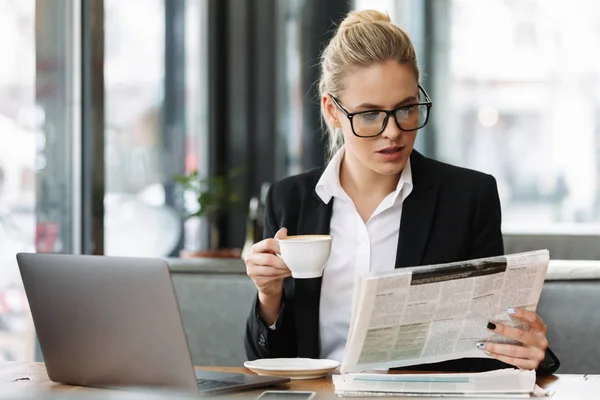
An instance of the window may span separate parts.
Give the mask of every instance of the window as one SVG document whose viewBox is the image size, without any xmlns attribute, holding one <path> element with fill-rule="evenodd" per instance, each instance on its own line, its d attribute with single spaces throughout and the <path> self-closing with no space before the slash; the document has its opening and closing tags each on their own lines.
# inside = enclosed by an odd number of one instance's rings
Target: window
<svg viewBox="0 0 600 400">
<path fill-rule="evenodd" d="M 34 250 L 35 240 L 35 174 L 36 132 L 31 119 L 35 112 L 35 36 L 34 27 L 35 1 L 20 1 L 18 2 L 0 2 L 0 54 L 6 55 L 0 66 L 0 145 L 0 361 L 7 360 L 33 361 L 33 341 L 24 337 L 24 333 L 32 330 L 27 313 L 27 305 L 15 259 L 16 252 Z"/>
<path fill-rule="evenodd" d="M 77 0 L 64 0 L 62 6 L 43 0 L 21 0 L 17 1 L 0 1 L 0 54 L 6 55 L 0 65 L 0 232 L 0 360 L 34 361 L 35 355 L 35 335 L 15 257 L 16 253 L 26 251 L 69 253 L 81 253 L 85 214 L 89 209 L 81 180 L 87 147 L 83 146 L 82 123 L 85 115 L 82 100 L 82 70 L 88 66 L 83 61 L 82 45 L 87 46 L 82 9 L 91 4 Z M 105 214 L 104 219 L 105 253 L 115 255 L 174 256 L 183 243 L 183 225 L 173 182 L 176 175 L 206 167 L 207 132 L 206 125 L 206 2 L 171 0 L 104 0 L 105 60 Z M 190 237 L 192 241 L 200 241 L 197 228 Z"/>
<path fill-rule="evenodd" d="M 0 360 L 34 361 L 35 355 L 35 335 L 15 258 L 16 253 L 25 251 L 52 252 L 73 252 L 78 218 L 74 218 L 75 200 L 74 139 L 79 133 L 75 111 L 80 105 L 75 94 L 77 43 L 66 39 L 74 36 L 74 22 L 78 15 L 71 2 L 63 8 L 54 7 L 53 3 L 42 1 L 0 1 L 0 54 L 4 55 L 0 68 L 0 173 Z"/>
<path fill-rule="evenodd" d="M 388 14 L 393 21 L 395 20 L 395 10 L 398 5 L 396 0 L 354 0 L 353 9 L 355 10 L 372 9 L 380 11 Z"/>
<path fill-rule="evenodd" d="M 433 115 L 437 119 L 436 155 L 438 159 L 493 174 L 497 180 L 503 208 L 504 233 L 600 233 L 600 54 L 596 49 L 600 48 L 600 4 L 592 0 L 580 0 L 575 7 L 565 8 L 563 3 L 556 1 L 527 1 L 493 0 L 488 1 L 450 0 L 449 5 L 449 44 L 437 54 L 436 86 Z"/>
<path fill-rule="evenodd" d="M 175 176 L 200 168 L 204 168 L 207 136 L 206 128 L 205 79 L 206 66 L 203 54 L 205 50 L 205 2 L 153 0 L 105 0 L 105 166 L 106 170 L 105 215 L 105 254 L 112 255 L 161 257 L 175 255 L 183 240 L 182 218 L 173 183 Z M 199 240 L 192 232 L 188 231 L 193 240 Z M 186 26 L 182 33 L 177 30 L 179 26 Z"/>
</svg>

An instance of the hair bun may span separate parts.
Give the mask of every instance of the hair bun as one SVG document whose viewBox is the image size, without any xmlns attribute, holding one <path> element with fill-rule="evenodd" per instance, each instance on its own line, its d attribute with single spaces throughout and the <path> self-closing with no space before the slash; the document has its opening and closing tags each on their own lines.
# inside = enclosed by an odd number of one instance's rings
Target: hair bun
<svg viewBox="0 0 600 400">
<path fill-rule="evenodd" d="M 359 11 L 354 11 L 349 13 L 339 26 L 339 30 L 345 30 L 350 28 L 356 25 L 364 23 L 370 23 L 385 22 L 390 23 L 391 21 L 390 17 L 386 14 L 382 12 L 375 10 L 361 10 Z"/>
</svg>

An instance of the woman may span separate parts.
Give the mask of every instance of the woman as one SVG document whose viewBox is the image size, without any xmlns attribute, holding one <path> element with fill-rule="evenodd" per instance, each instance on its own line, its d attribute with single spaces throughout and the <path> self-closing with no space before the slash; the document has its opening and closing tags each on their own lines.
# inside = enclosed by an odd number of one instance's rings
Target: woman
<svg viewBox="0 0 600 400">
<path fill-rule="evenodd" d="M 322 113 L 330 134 L 331 159 L 327 167 L 284 179 L 272 185 L 267 196 L 265 230 L 266 238 L 303 234 L 330 234 L 334 237 L 331 254 L 321 279 L 292 279 L 284 262 L 273 253 L 280 253 L 277 240 L 266 239 L 254 245 L 246 260 L 247 272 L 258 288 L 258 295 L 248 320 L 245 344 L 249 359 L 281 357 L 331 358 L 341 360 L 349 327 L 355 273 L 368 270 L 376 271 L 410 266 L 434 264 L 502 255 L 501 215 L 496 183 L 493 176 L 444 164 L 427 158 L 413 150 L 417 131 L 427 123 L 432 102 L 419 83 L 419 72 L 414 48 L 406 33 L 391 23 L 387 16 L 377 11 L 359 11 L 348 15 L 322 54 L 320 90 Z M 531 329 L 526 332 L 510 327 L 488 325 L 496 332 L 520 341 L 524 346 L 487 343 L 477 346 L 496 359 L 464 359 L 413 367 L 424 370 L 479 371 L 507 367 L 505 363 L 521 368 L 552 372 L 558 367 L 558 361 L 547 348 L 546 329 L 539 316 L 532 312 L 511 309 L 512 317 L 528 321 Z"/>
</svg>

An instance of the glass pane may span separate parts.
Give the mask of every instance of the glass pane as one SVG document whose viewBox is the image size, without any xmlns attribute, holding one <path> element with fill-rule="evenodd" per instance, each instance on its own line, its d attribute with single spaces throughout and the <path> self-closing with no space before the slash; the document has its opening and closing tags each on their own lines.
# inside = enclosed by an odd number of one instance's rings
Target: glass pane
<svg viewBox="0 0 600 400">
<path fill-rule="evenodd" d="M 168 3 L 163 0 L 105 0 L 105 131 L 106 183 L 105 206 L 105 254 L 110 255 L 161 257 L 177 254 L 182 242 L 182 215 L 173 183 L 175 176 L 204 166 L 206 145 L 206 107 L 204 97 L 206 87 L 203 75 L 206 70 L 204 52 L 205 28 L 203 2 L 189 2 L 175 1 Z M 176 76 L 187 84 L 183 97 L 185 111 L 175 110 L 183 118 L 175 129 L 169 124 L 171 116 L 165 114 L 165 97 L 168 93 L 166 71 L 166 47 L 177 45 L 166 41 L 169 13 L 165 6 L 174 7 L 183 7 L 184 21 L 175 20 L 185 25 L 185 61 L 175 66 L 181 70 Z"/>
<path fill-rule="evenodd" d="M 207 9 L 209 3 L 205 1 L 187 1 L 185 13 L 185 83 L 187 92 L 185 102 L 185 122 L 186 126 L 185 139 L 185 163 L 182 170 L 187 174 L 197 170 L 201 176 L 206 176 L 209 167 L 208 152 L 208 69 L 207 61 L 208 53 Z M 188 218 L 184 224 L 184 238 L 183 249 L 192 252 L 207 248 L 209 244 L 208 226 L 205 220 L 198 218 Z M 186 196 L 185 201 L 186 211 L 194 212 L 197 207 L 196 201 Z"/>
<path fill-rule="evenodd" d="M 28 118 L 35 107 L 35 1 L 0 1 L 0 54 L 4 55 L 3 60 L 0 64 L 0 286 L 0 361 L 13 360 L 32 361 L 34 348 L 33 333 L 27 311 L 27 305 L 15 257 L 16 253 L 23 251 L 33 251 L 35 247 L 35 172 L 36 133 Z"/>
<path fill-rule="evenodd" d="M 74 198 L 75 184 L 78 180 L 79 172 L 74 169 L 76 159 L 74 155 L 76 139 L 80 134 L 80 112 L 81 104 L 78 77 L 80 69 L 80 50 L 74 37 L 79 18 L 73 1 L 65 0 L 60 4 L 65 7 L 57 7 L 55 2 L 37 0 L 35 6 L 35 108 L 30 106 L 28 114 L 31 128 L 36 130 L 36 151 L 34 167 L 36 172 L 35 235 L 36 252 L 45 252 L 70 253 L 79 251 L 73 239 L 79 240 L 79 226 L 80 216 L 75 208 L 80 200 Z"/>
<path fill-rule="evenodd" d="M 447 81 L 447 93 L 438 93 L 439 106 L 434 107 L 433 115 L 439 119 L 438 157 L 453 163 L 491 173 L 497 178 L 501 197 L 505 232 L 600 232 L 600 185 L 599 181 L 600 151 L 600 54 L 596 49 L 600 48 L 600 3 L 594 0 L 579 0 L 576 7 L 567 8 L 559 1 L 522 1 L 500 0 L 481 1 L 451 0 L 450 7 L 449 72 L 441 71 L 438 82 Z"/>
<path fill-rule="evenodd" d="M 380 11 L 388 14 L 392 18 L 394 17 L 397 0 L 354 0 L 354 5 L 353 9 L 356 10 L 372 9 Z"/>
<path fill-rule="evenodd" d="M 17 252 L 74 252 L 73 240 L 77 219 L 73 219 L 73 138 L 75 134 L 75 111 L 80 105 L 75 95 L 73 83 L 76 47 L 73 41 L 64 39 L 73 37 L 72 27 L 75 16 L 71 2 L 60 8 L 52 2 L 29 0 L 16 1 L 0 1 L 0 54 L 4 55 L 0 68 L 0 360 L 34 361 L 35 357 L 35 335 L 15 258 Z"/>
</svg>

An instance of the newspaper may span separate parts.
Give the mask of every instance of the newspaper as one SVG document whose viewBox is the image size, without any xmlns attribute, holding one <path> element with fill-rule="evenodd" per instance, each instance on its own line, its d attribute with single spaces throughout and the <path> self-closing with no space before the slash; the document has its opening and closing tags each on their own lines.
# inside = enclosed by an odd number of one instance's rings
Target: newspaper
<svg viewBox="0 0 600 400">
<path fill-rule="evenodd" d="M 536 310 L 549 262 L 549 252 L 545 250 L 531 252 L 439 265 L 406 268 L 383 273 L 370 273 L 358 279 L 348 338 L 340 370 L 342 374 L 375 369 L 389 368 L 437 362 L 460 358 L 490 358 L 486 353 L 476 348 L 476 343 L 482 341 L 519 344 L 487 329 L 488 321 L 527 330 L 528 325 L 507 315 L 507 307 L 516 307 L 532 311 Z"/>
<path fill-rule="evenodd" d="M 476 397 L 487 396 L 513 398 L 529 398 L 533 394 L 541 395 L 538 390 L 536 394 L 536 376 L 535 371 L 530 371 L 511 369 L 505 369 L 480 373 L 440 374 L 398 374 L 354 373 L 332 376 L 335 387 L 335 393 L 341 396 L 366 396 L 392 394 L 413 395 L 418 396 L 428 395 L 460 397 Z"/>
</svg>

